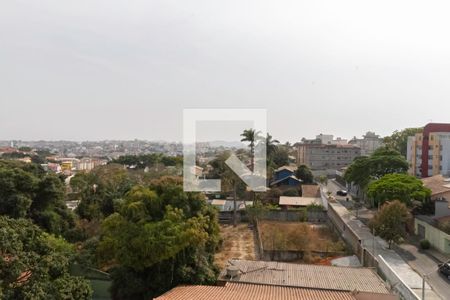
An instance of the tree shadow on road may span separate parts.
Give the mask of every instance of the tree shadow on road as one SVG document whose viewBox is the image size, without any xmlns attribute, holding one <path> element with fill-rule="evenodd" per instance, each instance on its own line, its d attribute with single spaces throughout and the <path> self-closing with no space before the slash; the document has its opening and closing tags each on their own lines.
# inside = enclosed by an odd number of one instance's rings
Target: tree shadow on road
<svg viewBox="0 0 450 300">
<path fill-rule="evenodd" d="M 407 261 L 413 261 L 417 259 L 411 252 L 402 248 L 397 245 L 393 245 L 393 247 L 398 254 L 404 259 Z"/>
</svg>

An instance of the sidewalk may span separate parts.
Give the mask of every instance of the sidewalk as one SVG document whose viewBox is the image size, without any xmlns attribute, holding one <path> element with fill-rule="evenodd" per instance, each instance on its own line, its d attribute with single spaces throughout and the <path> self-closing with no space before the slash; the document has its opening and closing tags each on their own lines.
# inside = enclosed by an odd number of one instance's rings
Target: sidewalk
<svg viewBox="0 0 450 300">
<path fill-rule="evenodd" d="M 427 249 L 429 250 L 424 250 L 424 253 L 440 263 L 444 263 L 450 261 L 450 255 L 447 255 L 440 252 L 434 249 Z"/>
<path fill-rule="evenodd" d="M 342 189 L 345 190 L 348 188 L 344 186 L 334 179 L 328 179 L 330 180 Z"/>
<path fill-rule="evenodd" d="M 450 255 L 442 253 L 435 249 L 431 248 L 430 249 L 424 250 L 420 250 L 420 251 L 428 256 L 432 259 L 439 263 L 441 263 L 448 262 L 450 259 Z M 417 236 L 410 236 L 407 241 L 415 246 L 419 249 L 420 249 L 420 241 Z"/>
<path fill-rule="evenodd" d="M 419 249 L 415 244 L 401 244 L 394 247 L 397 253 L 409 264 L 412 269 L 422 276 L 426 274 L 426 281 L 433 289 L 433 291 L 438 295 L 433 295 L 432 291 L 427 291 L 426 298 L 431 299 L 439 299 L 440 296 L 442 300 L 443 299 L 449 299 L 450 293 L 449 286 L 445 279 L 441 277 L 437 269 L 437 262 L 423 251 Z M 415 290 L 418 295 L 421 295 L 421 288 L 415 289 Z"/>
</svg>

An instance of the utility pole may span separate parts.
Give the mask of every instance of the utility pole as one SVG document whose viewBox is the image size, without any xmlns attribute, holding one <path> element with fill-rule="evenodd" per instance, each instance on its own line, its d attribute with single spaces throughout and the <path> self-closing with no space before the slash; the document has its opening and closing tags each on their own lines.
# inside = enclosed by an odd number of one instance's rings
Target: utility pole
<svg viewBox="0 0 450 300">
<path fill-rule="evenodd" d="M 373 226 L 372 231 L 373 239 L 372 244 L 373 256 L 374 260 L 376 258 L 375 249 L 375 229 Z"/>
<path fill-rule="evenodd" d="M 433 271 L 427 274 L 423 274 L 422 277 L 422 300 L 426 299 L 425 298 L 425 287 L 426 279 L 425 281 L 426 277 L 427 277 L 433 273 L 439 270 L 440 269 Z M 450 263 L 450 260 L 447 260 L 449 261 L 443 263 L 444 265 L 448 263 Z"/>
<path fill-rule="evenodd" d="M 422 300 L 426 299 L 425 298 L 425 280 L 426 274 L 423 274 L 422 279 L 423 279 L 422 282 Z"/>
</svg>

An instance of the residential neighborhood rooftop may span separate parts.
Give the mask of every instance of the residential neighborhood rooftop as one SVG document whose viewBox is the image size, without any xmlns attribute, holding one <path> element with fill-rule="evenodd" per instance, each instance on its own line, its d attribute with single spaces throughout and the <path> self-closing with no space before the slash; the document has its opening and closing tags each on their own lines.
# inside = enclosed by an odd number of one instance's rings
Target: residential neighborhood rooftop
<svg viewBox="0 0 450 300">
<path fill-rule="evenodd" d="M 317 205 L 322 205 L 322 201 L 320 197 L 296 197 L 284 196 L 280 196 L 279 203 L 280 206 L 306 206 L 314 204 Z"/>
<path fill-rule="evenodd" d="M 277 172 L 284 170 L 289 170 L 287 171 L 295 172 L 295 167 L 291 166 L 286 166 L 288 165 L 280 167 L 274 171 Z"/>
<path fill-rule="evenodd" d="M 208 300 L 212 299 L 231 300 L 247 300 L 249 299 L 256 300 L 289 299 L 304 300 L 318 299 L 323 300 L 362 300 L 377 299 L 388 300 L 397 299 L 394 295 L 378 294 L 362 292 L 338 291 L 304 288 L 281 286 L 264 285 L 258 284 L 232 283 L 228 282 L 223 286 L 183 286 L 177 287 L 155 299 L 158 300 Z"/>
<path fill-rule="evenodd" d="M 236 260 L 230 260 L 229 264 L 240 269 L 240 274 L 236 277 L 231 279 L 227 278 L 226 269 L 221 273 L 219 278 L 224 281 L 228 281 L 276 285 L 334 290 L 347 291 L 359 291 L 377 293 L 389 293 L 380 277 L 372 270 L 367 268 L 360 268 L 340 267 L 316 265 L 287 263 L 260 261 Z"/>
<path fill-rule="evenodd" d="M 296 176 L 292 175 L 291 175 L 275 181 L 270 184 L 271 186 L 276 185 L 284 181 L 288 181 L 286 180 L 291 179 L 294 181 L 300 183 L 303 181 L 299 179 Z"/>
<path fill-rule="evenodd" d="M 432 196 L 435 196 L 444 193 L 450 192 L 450 179 L 445 177 L 440 174 L 434 176 L 423 178 L 421 179 L 424 185 L 432 191 Z"/>
</svg>

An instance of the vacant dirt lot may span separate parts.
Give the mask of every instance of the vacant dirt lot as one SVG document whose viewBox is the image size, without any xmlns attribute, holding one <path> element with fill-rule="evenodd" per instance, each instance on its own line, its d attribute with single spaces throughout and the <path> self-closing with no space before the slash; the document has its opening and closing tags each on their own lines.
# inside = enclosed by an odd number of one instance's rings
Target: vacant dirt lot
<svg viewBox="0 0 450 300">
<path fill-rule="evenodd" d="M 221 250 L 217 253 L 215 257 L 216 263 L 221 269 L 225 266 L 228 260 L 233 258 L 251 260 L 255 260 L 256 258 L 255 244 L 254 233 L 248 226 L 248 224 L 239 224 L 236 228 L 231 225 L 221 225 L 221 235 L 223 242 Z"/>
<path fill-rule="evenodd" d="M 324 225 L 319 226 L 306 223 L 296 222 L 261 221 L 259 224 L 263 246 L 265 250 L 281 250 L 304 251 L 318 251 L 322 252 L 342 251 L 344 246 L 341 242 L 338 242 L 338 238 L 332 234 L 328 227 Z"/>
</svg>

